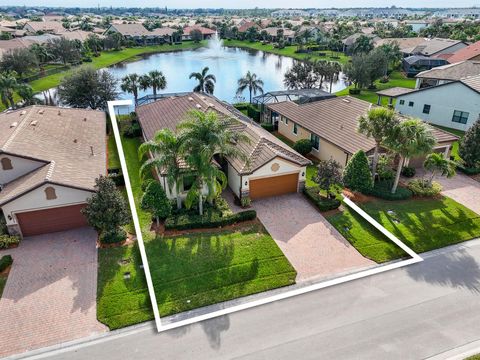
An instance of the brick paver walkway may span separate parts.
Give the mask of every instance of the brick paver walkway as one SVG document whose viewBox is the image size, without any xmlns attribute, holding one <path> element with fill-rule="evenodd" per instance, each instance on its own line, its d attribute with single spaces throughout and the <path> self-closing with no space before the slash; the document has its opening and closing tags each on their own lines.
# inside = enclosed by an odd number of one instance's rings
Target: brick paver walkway
<svg viewBox="0 0 480 360">
<path fill-rule="evenodd" d="M 2 332 L 0 339 L 0 357 L 72 340 L 106 331 L 106 327 L 96 320 L 97 251 L 95 245 L 96 234 L 90 227 L 70 231 L 37 236 L 24 239 L 18 248 L 0 252 L 0 256 L 10 253 L 15 260 L 0 302 L 0 328 Z"/>
<path fill-rule="evenodd" d="M 297 271 L 297 282 L 324 276 L 329 276 L 339 273 L 374 265 L 374 262 L 365 258 L 341 236 L 335 228 L 300 194 L 293 194 L 257 200 L 252 203 L 257 212 L 259 218 Z"/>
</svg>

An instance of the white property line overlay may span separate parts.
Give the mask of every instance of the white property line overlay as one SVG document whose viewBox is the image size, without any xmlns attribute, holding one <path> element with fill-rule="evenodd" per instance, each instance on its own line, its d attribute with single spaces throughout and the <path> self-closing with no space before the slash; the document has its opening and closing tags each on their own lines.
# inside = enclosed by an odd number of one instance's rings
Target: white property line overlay
<svg viewBox="0 0 480 360">
<path fill-rule="evenodd" d="M 394 243 L 411 256 L 411 259 L 401 261 L 355 273 L 300 288 L 243 304 L 233 306 L 224 309 L 163 325 L 160 317 L 147 257 L 137 214 L 126 163 L 116 118 L 114 111 L 114 106 L 132 106 L 132 100 L 109 101 L 108 106 L 120 159 L 127 189 L 128 198 L 134 219 L 134 223 L 144 268 L 158 332 L 162 332 L 233 313 L 262 305 L 296 296 L 317 290 L 382 273 L 414 264 L 423 261 L 422 258 L 376 221 L 348 198 L 344 198 L 344 203 L 355 211 Z"/>
</svg>

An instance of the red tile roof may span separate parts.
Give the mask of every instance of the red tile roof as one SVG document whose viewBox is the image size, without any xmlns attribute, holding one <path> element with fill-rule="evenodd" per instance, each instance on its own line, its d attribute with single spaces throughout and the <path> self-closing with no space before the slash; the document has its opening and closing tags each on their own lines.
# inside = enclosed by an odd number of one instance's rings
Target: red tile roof
<svg viewBox="0 0 480 360">
<path fill-rule="evenodd" d="M 451 56 L 448 60 L 451 63 L 455 63 L 467 60 L 469 60 L 478 56 L 480 56 L 480 41 L 477 42 L 466 47 L 462 49 L 461 49 Z"/>
</svg>

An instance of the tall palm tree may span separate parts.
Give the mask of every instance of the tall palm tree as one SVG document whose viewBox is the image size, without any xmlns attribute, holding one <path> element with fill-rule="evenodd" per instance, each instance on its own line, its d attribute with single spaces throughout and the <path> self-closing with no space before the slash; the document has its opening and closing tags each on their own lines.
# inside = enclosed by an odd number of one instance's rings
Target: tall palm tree
<svg viewBox="0 0 480 360">
<path fill-rule="evenodd" d="M 164 90 L 168 84 L 164 75 L 161 71 L 154 70 L 149 72 L 149 76 L 151 81 L 151 86 L 153 91 L 153 95 L 156 96 L 157 92 L 157 88 L 159 90 Z"/>
<path fill-rule="evenodd" d="M 245 76 L 238 80 L 238 86 L 236 94 L 241 95 L 245 89 L 249 89 L 249 102 L 252 103 L 252 91 L 255 96 L 258 92 L 263 94 L 264 90 L 263 91 L 264 82 L 259 78 L 257 78 L 257 75 L 248 71 Z"/>
<path fill-rule="evenodd" d="M 143 74 L 145 75 L 141 75 L 138 80 L 139 86 L 140 89 L 144 91 L 145 91 L 151 87 L 151 79 L 149 75 L 147 74 Z"/>
<path fill-rule="evenodd" d="M 329 62 L 327 66 L 327 70 L 326 79 L 330 81 L 330 93 L 332 93 L 333 82 L 338 80 L 340 74 L 342 70 L 342 69 L 341 65 L 337 62 Z"/>
<path fill-rule="evenodd" d="M 181 144 L 177 136 L 172 130 L 166 128 L 157 132 L 152 140 L 146 142 L 141 144 L 138 150 L 139 159 L 143 159 L 144 155 L 148 153 L 152 154 L 152 157 L 144 162 L 140 169 L 140 175 L 143 177 L 154 169 L 158 169 L 166 174 L 167 183 L 171 194 L 175 186 L 176 193 L 177 207 L 179 210 L 182 205 L 180 194 L 183 184 L 184 171 L 182 169 L 181 162 L 183 158 L 181 150 Z"/>
<path fill-rule="evenodd" d="M 3 105 L 7 108 L 12 107 L 10 108 L 15 109 L 16 105 L 14 99 L 14 93 L 17 89 L 19 84 L 18 84 L 16 79 L 14 73 L 10 72 L 0 74 L 0 99 Z"/>
<path fill-rule="evenodd" d="M 203 199 L 202 190 L 205 184 L 208 189 L 207 200 L 211 202 L 227 185 L 225 174 L 212 163 L 214 155 L 222 157 L 227 157 L 238 158 L 248 162 L 248 158 L 244 153 L 239 150 L 238 143 L 249 141 L 245 134 L 234 132 L 230 127 L 230 119 L 220 119 L 215 111 L 209 111 L 205 113 L 197 110 L 193 110 L 188 114 L 188 119 L 178 126 L 182 147 L 186 155 L 185 159 L 194 172 L 196 172 L 196 180 L 186 199 L 186 205 L 191 206 L 194 197 L 198 197 L 199 203 L 199 213 L 203 215 Z"/>
<path fill-rule="evenodd" d="M 384 141 L 384 145 L 391 150 L 398 154 L 399 160 L 394 183 L 391 192 L 395 193 L 397 189 L 401 172 L 405 159 L 424 155 L 431 152 L 436 143 L 435 137 L 434 137 L 430 128 L 420 119 L 410 119 L 399 123 Z"/>
<path fill-rule="evenodd" d="M 358 131 L 366 136 L 375 140 L 375 148 L 373 156 L 372 169 L 372 173 L 374 181 L 379 157 L 379 149 L 383 142 L 392 132 L 398 124 L 399 122 L 393 110 L 381 107 L 370 109 L 366 116 L 359 117 L 358 126 Z"/>
<path fill-rule="evenodd" d="M 138 104 L 138 92 L 140 84 L 139 83 L 139 78 L 138 74 L 134 73 L 133 73 L 126 76 L 122 79 L 121 87 L 121 91 L 133 94 L 134 98 L 135 106 L 139 105 Z"/>
<path fill-rule="evenodd" d="M 201 72 L 194 72 L 190 74 L 189 79 L 195 78 L 198 82 L 198 85 L 194 87 L 193 91 L 196 92 L 202 92 L 210 94 L 213 94 L 216 80 L 215 76 L 212 74 L 207 74 L 209 70 L 209 67 L 205 67 Z"/>
<path fill-rule="evenodd" d="M 428 183 L 431 185 L 436 174 L 439 173 L 443 176 L 450 178 L 456 175 L 456 171 L 455 170 L 456 166 L 455 162 L 454 162 L 449 159 L 445 158 L 444 153 L 433 153 L 428 155 L 423 165 L 425 169 L 431 173 Z"/>
</svg>

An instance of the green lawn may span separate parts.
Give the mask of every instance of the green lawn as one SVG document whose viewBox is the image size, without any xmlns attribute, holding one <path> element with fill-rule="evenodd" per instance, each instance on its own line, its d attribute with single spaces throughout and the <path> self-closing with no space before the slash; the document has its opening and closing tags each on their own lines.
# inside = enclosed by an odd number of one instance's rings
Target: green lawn
<svg viewBox="0 0 480 360">
<path fill-rule="evenodd" d="M 7 276 L 0 276 L 0 299 L 1 297 L 7 281 Z"/>
<path fill-rule="evenodd" d="M 417 253 L 428 251 L 464 241 L 480 236 L 480 218 L 477 214 L 451 199 L 446 197 L 441 199 L 413 200 L 393 202 L 378 200 L 360 205 L 365 211 Z M 345 206 L 345 210 L 341 213 L 333 215 L 327 218 L 332 224 L 361 254 L 379 263 L 407 256 L 404 252 L 386 238 L 357 214 Z M 391 209 L 395 214 L 387 214 Z"/>
<path fill-rule="evenodd" d="M 306 187 L 312 187 L 317 185 L 317 183 L 313 181 L 313 179 L 317 174 L 317 169 L 316 165 L 309 165 L 307 166 L 306 177 Z"/>
<path fill-rule="evenodd" d="M 358 98 L 372 103 L 377 105 L 378 97 L 376 92 L 390 88 L 395 87 L 415 88 L 416 80 L 412 78 L 406 78 L 401 71 L 395 71 L 390 74 L 390 79 L 388 83 L 381 83 L 380 81 L 376 81 L 375 84 L 377 88 L 374 90 L 362 89 L 361 94 L 357 95 L 351 95 Z M 337 96 L 343 96 L 349 94 L 349 87 L 336 93 Z M 388 102 L 388 98 L 383 98 L 382 105 L 386 106 Z"/>
<path fill-rule="evenodd" d="M 107 142 L 108 154 L 108 168 L 111 169 L 119 169 L 121 166 L 120 161 L 117 150 L 115 139 L 113 132 L 112 130 L 108 136 Z"/>
<path fill-rule="evenodd" d="M 340 52 L 334 52 L 335 56 L 339 56 L 339 59 L 335 59 L 331 58 L 332 51 L 321 51 L 327 53 L 327 56 L 318 56 L 318 51 L 311 54 L 299 54 L 295 53 L 297 46 L 287 46 L 282 49 L 273 48 L 273 44 L 268 44 L 264 45 L 260 42 L 254 42 L 238 40 L 224 40 L 224 45 L 230 47 L 235 47 L 244 48 L 262 51 L 279 55 L 281 55 L 301 60 L 308 58 L 316 60 L 321 60 L 336 61 L 343 64 L 348 63 L 349 57 Z"/>
</svg>

